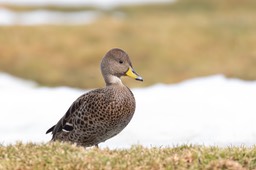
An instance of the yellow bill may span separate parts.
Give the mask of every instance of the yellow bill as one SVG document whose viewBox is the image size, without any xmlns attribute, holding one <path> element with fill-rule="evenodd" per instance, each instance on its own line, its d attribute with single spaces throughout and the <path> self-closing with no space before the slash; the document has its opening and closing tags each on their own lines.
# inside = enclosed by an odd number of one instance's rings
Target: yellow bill
<svg viewBox="0 0 256 170">
<path fill-rule="evenodd" d="M 132 67 L 129 67 L 128 72 L 127 70 L 126 75 L 130 77 L 135 79 L 136 80 L 143 81 L 143 78 L 136 73 Z"/>
</svg>

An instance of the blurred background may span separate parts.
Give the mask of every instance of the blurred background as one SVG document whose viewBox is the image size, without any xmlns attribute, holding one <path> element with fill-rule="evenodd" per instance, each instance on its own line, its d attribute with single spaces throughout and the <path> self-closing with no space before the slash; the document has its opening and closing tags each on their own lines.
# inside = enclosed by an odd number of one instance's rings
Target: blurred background
<svg viewBox="0 0 256 170">
<path fill-rule="evenodd" d="M 154 1 L 116 1 L 112 0 L 100 1 L 45 1 L 41 0 L 33 1 L 10 1 L 0 0 L 0 70 L 22 78 L 34 80 L 41 85 L 50 86 L 58 86 L 62 85 L 83 88 L 92 88 L 104 85 L 99 68 L 99 63 L 103 55 L 110 49 L 114 47 L 122 48 L 129 54 L 138 73 L 142 75 L 145 81 L 144 83 L 124 80 L 130 87 L 147 86 L 157 83 L 175 83 L 190 78 L 215 74 L 223 74 L 228 77 L 234 77 L 246 80 L 254 80 L 256 76 L 256 33 L 256 2 L 252 0 L 234 0 L 230 1 L 216 0 L 188 0 Z"/>
</svg>

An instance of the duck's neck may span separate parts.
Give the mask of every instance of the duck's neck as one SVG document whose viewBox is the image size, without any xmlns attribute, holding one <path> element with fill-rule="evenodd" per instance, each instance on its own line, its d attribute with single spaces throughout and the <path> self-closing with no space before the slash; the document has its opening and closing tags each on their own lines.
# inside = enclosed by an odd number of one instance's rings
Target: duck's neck
<svg viewBox="0 0 256 170">
<path fill-rule="evenodd" d="M 104 77 L 106 85 L 106 86 L 115 85 L 123 85 L 123 84 L 120 78 L 116 76 L 112 75 L 105 75 Z"/>
</svg>

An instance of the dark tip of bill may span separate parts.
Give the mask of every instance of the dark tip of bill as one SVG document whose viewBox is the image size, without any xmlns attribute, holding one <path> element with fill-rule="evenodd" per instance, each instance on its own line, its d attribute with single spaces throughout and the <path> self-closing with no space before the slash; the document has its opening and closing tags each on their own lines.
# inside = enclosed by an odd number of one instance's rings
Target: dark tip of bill
<svg viewBox="0 0 256 170">
<path fill-rule="evenodd" d="M 136 77 L 136 80 L 141 81 L 143 81 L 143 78 L 142 77 L 138 77 L 137 79 Z"/>
</svg>

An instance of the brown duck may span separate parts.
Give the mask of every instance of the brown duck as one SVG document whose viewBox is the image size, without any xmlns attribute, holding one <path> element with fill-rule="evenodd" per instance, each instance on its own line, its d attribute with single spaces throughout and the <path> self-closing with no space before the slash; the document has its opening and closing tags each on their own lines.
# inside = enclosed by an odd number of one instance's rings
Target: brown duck
<svg viewBox="0 0 256 170">
<path fill-rule="evenodd" d="M 105 141 L 121 132 L 129 123 L 135 111 L 135 98 L 129 88 L 122 83 L 121 78 L 123 76 L 128 76 L 140 81 L 144 81 L 134 70 L 131 62 L 127 53 L 121 49 L 115 48 L 106 53 L 101 62 L 101 71 L 106 84 L 106 88 L 96 89 L 84 94 L 74 101 L 66 113 L 57 123 L 57 124 L 50 128 L 46 133 L 53 132 L 52 141 L 58 140 L 70 142 L 82 146 L 87 147 L 95 145 L 96 147 L 100 143 Z"/>
</svg>

